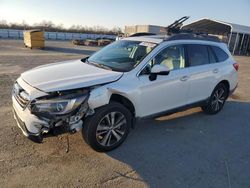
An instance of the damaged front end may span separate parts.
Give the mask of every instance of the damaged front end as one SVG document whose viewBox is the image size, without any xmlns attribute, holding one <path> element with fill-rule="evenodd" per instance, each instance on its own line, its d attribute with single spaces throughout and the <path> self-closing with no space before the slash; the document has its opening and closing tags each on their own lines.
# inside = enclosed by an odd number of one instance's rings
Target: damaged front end
<svg viewBox="0 0 250 188">
<path fill-rule="evenodd" d="M 20 88 L 18 92 L 14 85 L 14 91 L 12 97 L 13 101 L 14 115 L 18 125 L 21 129 L 24 135 L 30 138 L 35 141 L 42 142 L 43 134 L 55 130 L 59 127 L 65 131 L 73 133 L 82 129 L 83 123 L 82 119 L 86 116 L 94 113 L 94 111 L 89 108 L 88 103 L 88 99 L 90 95 L 90 89 L 77 89 L 64 91 L 52 92 L 47 95 L 39 97 L 29 101 L 26 106 L 20 106 L 20 100 L 23 100 L 24 96 L 23 92 Z"/>
</svg>

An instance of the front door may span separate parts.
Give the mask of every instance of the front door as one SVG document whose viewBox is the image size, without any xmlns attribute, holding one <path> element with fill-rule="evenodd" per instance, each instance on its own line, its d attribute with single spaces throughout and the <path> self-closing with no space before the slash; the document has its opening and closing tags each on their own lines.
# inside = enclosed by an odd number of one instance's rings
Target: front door
<svg viewBox="0 0 250 188">
<path fill-rule="evenodd" d="M 140 87 L 139 87 L 141 95 L 140 96 L 140 104 L 138 108 L 138 114 L 140 117 L 144 116 L 148 116 L 166 111 L 172 109 L 186 105 L 188 86 L 189 88 L 189 74 L 185 66 L 184 47 L 181 45 L 174 45 L 164 49 L 158 54 L 149 62 L 147 66 L 141 73 L 139 77 Z M 170 70 L 170 73 L 167 75 L 157 75 L 156 80 L 150 81 L 149 76 L 150 69 L 154 64 L 159 64 L 167 66 Z"/>
</svg>

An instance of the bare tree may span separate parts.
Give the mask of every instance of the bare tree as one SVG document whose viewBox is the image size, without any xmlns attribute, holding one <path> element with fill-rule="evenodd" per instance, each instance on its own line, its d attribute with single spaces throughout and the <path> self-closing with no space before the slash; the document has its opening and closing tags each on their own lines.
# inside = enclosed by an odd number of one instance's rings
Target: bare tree
<svg viewBox="0 0 250 188">
<path fill-rule="evenodd" d="M 68 28 L 65 28 L 63 24 L 56 25 L 51 21 L 43 20 L 42 22 L 33 24 L 34 25 L 29 25 L 28 23 L 23 20 L 22 23 L 9 23 L 5 20 L 0 20 L 0 28 L 3 29 L 17 29 L 21 30 L 32 29 L 42 29 L 45 31 L 67 32 L 78 33 L 83 33 L 106 34 L 121 34 L 122 32 L 121 28 L 117 27 L 115 27 L 112 29 L 108 29 L 102 26 L 98 25 L 90 27 L 88 26 L 77 25 L 73 25 L 67 29 Z"/>
</svg>

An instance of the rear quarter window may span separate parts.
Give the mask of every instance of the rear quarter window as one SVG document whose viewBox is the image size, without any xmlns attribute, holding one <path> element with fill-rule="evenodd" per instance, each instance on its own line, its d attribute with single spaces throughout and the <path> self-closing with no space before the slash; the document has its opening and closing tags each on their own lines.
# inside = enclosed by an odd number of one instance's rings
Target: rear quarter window
<svg viewBox="0 0 250 188">
<path fill-rule="evenodd" d="M 211 48 L 216 56 L 217 58 L 217 62 L 222 62 L 228 59 L 229 57 L 227 53 L 219 47 L 215 46 L 211 46 Z"/>
</svg>

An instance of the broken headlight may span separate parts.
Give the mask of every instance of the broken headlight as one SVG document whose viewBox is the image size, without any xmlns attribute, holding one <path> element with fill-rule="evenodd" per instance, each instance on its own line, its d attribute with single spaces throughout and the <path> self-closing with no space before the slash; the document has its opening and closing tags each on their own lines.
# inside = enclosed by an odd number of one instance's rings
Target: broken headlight
<svg viewBox="0 0 250 188">
<path fill-rule="evenodd" d="M 78 96 L 72 97 L 72 95 L 70 95 L 70 97 L 65 96 L 61 97 L 54 98 L 50 99 L 43 99 L 35 101 L 30 104 L 30 108 L 31 112 L 36 113 L 47 113 L 55 115 L 60 115 L 69 113 L 76 109 L 78 107 L 87 99 L 88 95 Z"/>
</svg>

